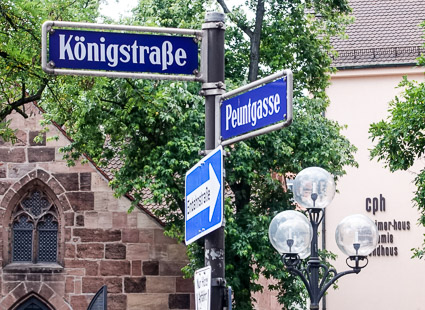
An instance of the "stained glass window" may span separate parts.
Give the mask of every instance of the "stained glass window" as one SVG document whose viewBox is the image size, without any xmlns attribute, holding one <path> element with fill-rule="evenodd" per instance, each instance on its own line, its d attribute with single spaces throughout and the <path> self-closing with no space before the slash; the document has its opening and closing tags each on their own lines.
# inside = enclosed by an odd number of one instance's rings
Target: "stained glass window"
<svg viewBox="0 0 425 310">
<path fill-rule="evenodd" d="M 12 229 L 13 233 L 12 244 L 12 262 L 30 262 L 34 263 L 45 262 L 56 262 L 58 250 L 58 218 L 56 208 L 42 191 L 38 190 L 34 190 L 25 197 L 16 207 L 13 214 L 13 220 Z"/>
</svg>

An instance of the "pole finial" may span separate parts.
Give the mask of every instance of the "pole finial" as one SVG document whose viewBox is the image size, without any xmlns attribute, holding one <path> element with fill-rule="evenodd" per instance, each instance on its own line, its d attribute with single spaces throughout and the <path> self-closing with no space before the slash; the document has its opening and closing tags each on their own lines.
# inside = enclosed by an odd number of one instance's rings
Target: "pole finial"
<svg viewBox="0 0 425 310">
<path fill-rule="evenodd" d="M 225 17 L 227 16 L 223 13 L 219 12 L 206 12 L 205 18 L 205 22 L 225 22 Z"/>
</svg>

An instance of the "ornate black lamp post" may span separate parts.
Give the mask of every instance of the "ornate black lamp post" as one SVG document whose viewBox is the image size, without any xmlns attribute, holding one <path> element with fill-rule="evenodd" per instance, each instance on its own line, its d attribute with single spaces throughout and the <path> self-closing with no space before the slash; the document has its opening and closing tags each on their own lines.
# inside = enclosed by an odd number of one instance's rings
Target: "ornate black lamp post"
<svg viewBox="0 0 425 310">
<path fill-rule="evenodd" d="M 345 275 L 360 272 L 368 263 L 367 255 L 376 248 L 378 240 L 378 230 L 373 221 L 361 214 L 351 215 L 342 220 L 337 227 L 335 235 L 338 247 L 348 256 L 345 263 L 352 269 L 338 274 L 334 268 L 330 268 L 320 261 L 318 255 L 318 227 L 323 218 L 323 210 L 333 199 L 335 192 L 335 186 L 333 178 L 326 170 L 316 167 L 311 167 L 301 171 L 297 176 L 294 182 L 294 200 L 307 210 L 308 218 L 302 213 L 297 211 L 283 211 L 274 217 L 269 228 L 269 237 L 273 246 L 282 256 L 282 261 L 290 272 L 299 276 L 305 285 L 311 300 L 310 309 L 319 309 L 319 303 L 326 291 L 336 280 Z M 300 262 L 311 254 L 305 266 Z"/>
</svg>

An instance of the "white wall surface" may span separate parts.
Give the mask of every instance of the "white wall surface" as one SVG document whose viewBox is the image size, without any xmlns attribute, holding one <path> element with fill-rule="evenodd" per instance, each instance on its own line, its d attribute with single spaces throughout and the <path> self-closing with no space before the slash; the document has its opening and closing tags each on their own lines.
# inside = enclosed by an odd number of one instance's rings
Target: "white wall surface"
<svg viewBox="0 0 425 310">
<path fill-rule="evenodd" d="M 358 149 L 355 157 L 360 168 L 347 168 L 347 175 L 342 178 L 337 185 L 339 191 L 331 205 L 327 209 L 327 248 L 339 256 L 334 265 L 338 271 L 346 270 L 345 256 L 336 246 L 334 234 L 337 224 L 346 216 L 357 213 L 363 214 L 378 222 L 391 221 L 410 222 L 410 230 L 394 231 L 393 226 L 379 234 L 392 235 L 393 243 L 381 244 L 386 247 L 397 248 L 397 256 L 369 257 L 369 265 L 357 275 L 348 275 L 338 280 L 338 290 L 330 289 L 327 298 L 327 310 L 425 310 L 425 261 L 411 258 L 412 254 L 411 249 L 423 245 L 425 229 L 417 225 L 419 214 L 411 201 L 415 188 L 412 182 L 415 176 L 414 171 L 409 171 L 392 173 L 380 162 L 370 159 L 369 150 L 373 145 L 368 132 L 370 124 L 386 118 L 389 101 L 393 99 L 401 90 L 396 88 L 402 76 L 408 74 L 409 79 L 424 81 L 423 69 L 407 67 L 394 68 L 366 69 L 340 71 L 332 77 L 332 83 L 327 92 L 331 100 L 331 104 L 327 112 L 326 116 L 348 126 L 344 133 Z M 381 194 L 385 199 L 385 211 L 373 213 L 366 210 L 366 198 L 380 198 Z"/>
</svg>

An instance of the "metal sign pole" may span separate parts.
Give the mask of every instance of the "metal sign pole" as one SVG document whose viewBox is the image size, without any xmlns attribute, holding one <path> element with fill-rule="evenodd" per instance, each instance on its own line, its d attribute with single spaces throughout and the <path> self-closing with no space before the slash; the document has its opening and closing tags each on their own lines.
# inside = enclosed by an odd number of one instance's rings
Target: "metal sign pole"
<svg viewBox="0 0 425 310">
<path fill-rule="evenodd" d="M 202 27 L 203 31 L 202 48 L 202 74 L 205 78 L 205 82 L 202 86 L 202 92 L 205 97 L 205 148 L 207 152 L 214 149 L 219 145 L 219 136 L 217 136 L 216 129 L 219 122 L 216 111 L 217 103 L 216 97 L 224 93 L 224 27 L 225 16 L 223 13 L 213 12 L 207 12 L 205 22 Z M 225 274 L 224 248 L 224 227 L 222 227 L 205 236 L 205 266 L 211 266 L 211 310 L 223 310 L 224 304 L 225 288 L 226 290 L 224 278 Z"/>
<path fill-rule="evenodd" d="M 141 27 L 49 21 L 44 23 L 42 29 L 42 69 L 49 74 L 118 77 L 123 78 L 158 79 L 192 81 L 202 81 L 202 93 L 205 97 L 205 149 L 207 153 L 221 146 L 220 117 L 220 97 L 225 93 L 224 74 L 224 48 L 225 14 L 216 12 L 207 12 L 202 31 L 186 29 Z M 225 260 L 224 225 L 205 236 L 205 266 L 211 266 L 211 310 L 222 310 L 226 308 L 225 299 L 227 292 L 225 280 Z M 145 45 L 139 45 L 139 36 L 135 37 L 133 33 L 129 34 L 123 34 L 119 32 L 91 32 L 79 30 L 55 30 L 54 27 L 61 28 L 89 28 L 101 30 L 127 30 L 133 32 L 145 32 L 177 34 L 195 36 L 191 39 L 174 37 L 160 38 L 149 35 Z M 146 48 L 154 50 L 162 55 L 160 63 L 153 61 L 149 56 L 150 65 L 161 65 L 161 67 L 147 68 L 135 73 L 133 64 L 145 64 L 145 56 L 141 61 L 140 50 L 145 53 Z M 201 76 L 198 71 L 197 44 L 200 35 L 202 35 L 201 62 Z M 114 48 L 120 51 L 123 57 L 110 57 L 102 51 L 109 48 Z M 223 175 L 222 166 L 213 167 L 217 170 Z M 222 180 L 218 190 L 224 191 L 224 185 Z M 188 63 L 195 67 L 180 69 Z M 221 208 L 224 208 L 224 200 L 221 196 Z M 48 44 L 48 37 L 56 36 Z M 178 66 L 170 68 L 174 61 Z M 197 188 L 201 188 L 202 184 L 196 184 Z M 172 41 L 179 46 L 174 48 Z M 214 204 L 205 207 L 214 208 Z M 93 41 L 89 43 L 86 37 Z M 106 40 L 110 45 L 106 47 Z M 98 67 L 102 63 L 104 67 Z M 222 156 L 222 148 L 219 155 Z M 176 54 L 171 55 L 174 50 Z M 110 66 L 115 68 L 111 70 Z"/>
</svg>

